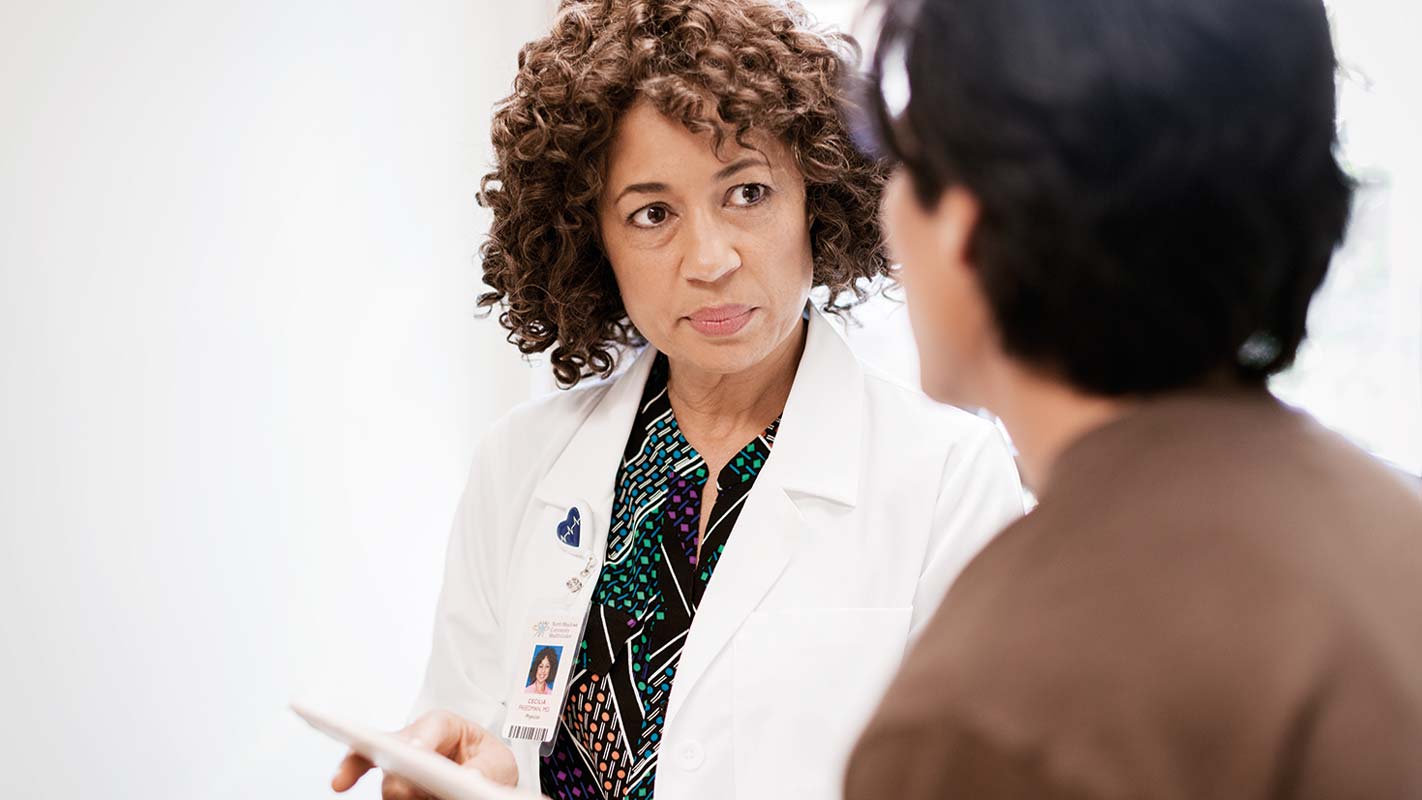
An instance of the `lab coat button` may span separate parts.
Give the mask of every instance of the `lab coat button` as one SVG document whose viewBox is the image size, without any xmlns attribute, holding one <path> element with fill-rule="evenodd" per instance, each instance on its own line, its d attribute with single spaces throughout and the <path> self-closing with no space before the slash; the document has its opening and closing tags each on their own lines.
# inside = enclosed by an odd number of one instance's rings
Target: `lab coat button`
<svg viewBox="0 0 1422 800">
<path fill-rule="evenodd" d="M 678 748 L 678 758 L 680 767 L 687 771 L 693 771 L 699 768 L 705 761 L 705 754 L 701 745 L 695 741 L 685 743 Z"/>
</svg>

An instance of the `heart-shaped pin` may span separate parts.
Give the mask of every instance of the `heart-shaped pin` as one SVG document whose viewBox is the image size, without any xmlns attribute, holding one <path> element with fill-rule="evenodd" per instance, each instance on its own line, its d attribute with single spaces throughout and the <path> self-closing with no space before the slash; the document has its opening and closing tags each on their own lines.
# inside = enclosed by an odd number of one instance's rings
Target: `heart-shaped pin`
<svg viewBox="0 0 1422 800">
<path fill-rule="evenodd" d="M 581 515 L 575 506 L 569 509 L 566 519 L 557 525 L 557 535 L 560 542 L 571 547 L 578 547 L 580 543 Z"/>
</svg>

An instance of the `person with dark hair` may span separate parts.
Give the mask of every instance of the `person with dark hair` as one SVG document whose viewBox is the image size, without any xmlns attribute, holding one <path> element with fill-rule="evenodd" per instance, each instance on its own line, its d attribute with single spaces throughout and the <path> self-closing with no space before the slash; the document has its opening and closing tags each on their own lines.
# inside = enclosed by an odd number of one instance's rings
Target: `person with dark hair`
<svg viewBox="0 0 1422 800">
<path fill-rule="evenodd" d="M 888 0 L 874 6 L 880 24 L 859 131 L 896 168 L 882 200 L 887 237 L 907 294 L 925 389 L 938 400 L 991 409 L 1011 432 L 1039 507 L 999 535 L 964 571 L 911 652 L 855 749 L 845 778 L 849 798 L 1422 798 L 1422 497 L 1391 470 L 1269 394 L 1267 380 L 1291 363 L 1305 335 L 1308 306 L 1346 229 L 1352 186 L 1335 158 L 1335 59 L 1322 0 Z"/>
<path fill-rule="evenodd" d="M 525 685 L 525 691 L 536 694 L 549 694 L 557 673 L 559 660 L 557 652 L 551 647 L 544 647 L 539 649 L 530 667 Z"/>
<path fill-rule="evenodd" d="M 510 340 L 522 353 L 544 353 L 564 390 L 516 409 L 488 433 L 470 476 L 452 533 L 418 719 L 401 734 L 497 781 L 561 798 L 836 798 L 847 751 L 906 647 L 959 570 L 992 534 L 1023 511 L 1020 484 L 1006 444 L 990 422 L 935 404 L 863 367 L 830 322 L 864 297 L 865 282 L 888 271 L 876 213 L 886 168 L 857 149 L 839 113 L 859 54 L 851 39 L 817 30 L 797 4 L 773 0 L 563 0 L 550 32 L 522 48 L 513 93 L 496 108 L 491 127 L 495 162 L 479 193 L 493 220 L 481 250 L 487 308 L 498 308 Z M 564 650 L 567 677 L 552 689 L 557 717 L 504 726 L 526 697 L 530 618 L 552 605 L 587 623 L 581 641 Z M 779 665 L 813 653 L 818 681 L 785 683 Z M 347 790 L 371 765 L 352 753 L 332 783 Z M 387 775 L 386 800 L 418 796 L 409 782 Z"/>
</svg>

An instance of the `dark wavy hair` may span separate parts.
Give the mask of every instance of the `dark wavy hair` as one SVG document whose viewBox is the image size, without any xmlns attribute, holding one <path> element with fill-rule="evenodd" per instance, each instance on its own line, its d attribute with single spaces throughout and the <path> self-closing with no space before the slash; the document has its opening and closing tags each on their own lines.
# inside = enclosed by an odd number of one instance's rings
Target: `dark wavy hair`
<svg viewBox="0 0 1422 800">
<path fill-rule="evenodd" d="M 884 23 L 874 51 L 866 130 L 878 149 L 904 165 L 922 205 L 933 208 L 949 186 L 965 186 L 981 207 L 968 252 L 1007 353 L 1097 395 L 1149 394 L 1218 380 L 1255 385 L 1290 365 L 1306 333 L 1307 309 L 1345 232 L 1354 185 L 1335 159 L 1335 59 L 1323 0 L 879 0 Z"/>
<path fill-rule="evenodd" d="M 604 157 L 621 114 L 641 97 L 695 133 L 709 133 L 718 149 L 728 134 L 745 147 L 751 131 L 773 134 L 787 145 L 805 181 L 815 284 L 829 290 L 824 310 L 841 314 L 867 296 L 861 280 L 888 273 L 876 210 L 885 177 L 884 166 L 858 151 L 838 111 L 846 103 L 859 52 L 851 38 L 814 29 L 799 4 L 769 0 L 563 0 L 551 32 L 521 49 L 513 93 L 497 106 L 491 127 L 496 166 L 482 179 L 479 202 L 493 212 L 492 226 L 480 249 L 487 292 L 478 301 L 482 310 L 502 305 L 499 320 L 524 355 L 548 351 L 558 383 L 569 387 L 585 377 L 611 374 L 623 349 L 644 343 L 628 316 L 597 234 L 597 207 L 603 188 Z"/>
</svg>

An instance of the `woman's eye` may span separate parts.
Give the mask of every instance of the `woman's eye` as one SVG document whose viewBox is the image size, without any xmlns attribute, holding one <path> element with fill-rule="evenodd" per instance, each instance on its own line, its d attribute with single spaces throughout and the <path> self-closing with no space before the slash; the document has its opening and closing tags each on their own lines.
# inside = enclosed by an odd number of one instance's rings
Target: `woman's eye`
<svg viewBox="0 0 1422 800">
<path fill-rule="evenodd" d="M 744 206 L 752 206 L 762 202 L 769 193 L 769 188 L 763 184 L 749 183 L 733 187 L 730 194 L 731 205 Z"/>
<path fill-rule="evenodd" d="M 651 205 L 640 209 L 633 213 L 630 220 L 635 226 L 647 228 L 661 226 L 669 216 L 669 211 L 662 205 Z"/>
</svg>

